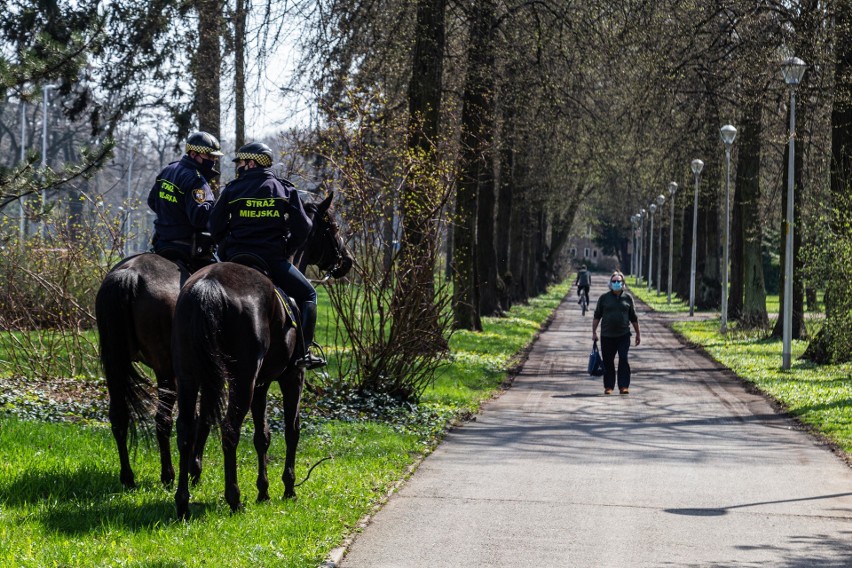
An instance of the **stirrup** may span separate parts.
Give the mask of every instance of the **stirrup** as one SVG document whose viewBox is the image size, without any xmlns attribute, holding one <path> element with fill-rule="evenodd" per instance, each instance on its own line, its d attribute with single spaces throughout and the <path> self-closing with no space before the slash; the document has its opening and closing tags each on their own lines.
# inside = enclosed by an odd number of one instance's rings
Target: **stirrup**
<svg viewBox="0 0 852 568">
<path fill-rule="evenodd" d="M 313 355 L 309 349 L 305 355 L 295 361 L 297 367 L 308 370 L 312 370 L 326 366 L 327 362 L 324 356 Z M 322 354 L 322 350 L 320 346 L 313 341 L 311 347 L 317 347 Z"/>
</svg>

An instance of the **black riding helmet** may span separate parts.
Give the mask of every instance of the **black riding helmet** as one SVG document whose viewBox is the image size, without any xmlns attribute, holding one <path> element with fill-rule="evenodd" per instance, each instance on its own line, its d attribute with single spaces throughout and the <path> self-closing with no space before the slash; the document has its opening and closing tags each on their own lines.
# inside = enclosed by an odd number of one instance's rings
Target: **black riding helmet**
<svg viewBox="0 0 852 568">
<path fill-rule="evenodd" d="M 213 135 L 203 131 L 199 131 L 192 134 L 187 138 L 186 145 L 186 153 L 193 151 L 200 154 L 207 154 L 218 157 L 223 155 L 219 142 Z"/>
<path fill-rule="evenodd" d="M 270 147 L 263 143 L 259 142 L 253 142 L 242 147 L 237 151 L 236 156 L 232 161 L 237 162 L 241 160 L 253 160 L 262 167 L 269 167 L 272 165 L 273 153 Z"/>
</svg>

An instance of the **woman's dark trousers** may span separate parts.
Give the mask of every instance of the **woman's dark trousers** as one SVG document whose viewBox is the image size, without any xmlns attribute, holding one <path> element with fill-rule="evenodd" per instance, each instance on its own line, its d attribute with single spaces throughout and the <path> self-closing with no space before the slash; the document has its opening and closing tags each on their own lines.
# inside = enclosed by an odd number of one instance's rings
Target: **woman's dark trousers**
<svg viewBox="0 0 852 568">
<path fill-rule="evenodd" d="M 630 345 L 631 334 L 629 333 L 619 337 L 601 337 L 601 353 L 605 369 L 604 378 L 604 389 L 613 389 L 615 386 L 617 373 L 617 381 L 619 389 L 628 388 L 630 383 L 630 377 L 631 373 L 628 358 L 628 353 Z M 615 361 L 615 357 L 617 353 L 619 360 L 616 374 Z"/>
</svg>

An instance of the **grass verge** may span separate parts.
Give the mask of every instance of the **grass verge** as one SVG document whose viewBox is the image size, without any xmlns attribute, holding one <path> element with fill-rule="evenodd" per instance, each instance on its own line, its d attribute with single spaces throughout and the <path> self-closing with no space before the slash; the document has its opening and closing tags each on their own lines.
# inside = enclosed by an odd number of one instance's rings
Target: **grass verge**
<svg viewBox="0 0 852 568">
<path fill-rule="evenodd" d="M 852 464 L 852 364 L 817 365 L 799 358 L 807 347 L 807 340 L 792 340 L 791 345 L 793 359 L 791 369 L 786 371 L 782 370 L 782 341 L 769 336 L 770 330 L 741 330 L 735 321 L 729 323 L 728 334 L 720 334 L 720 317 L 697 320 L 678 319 L 672 323 L 672 328 L 689 342 L 703 349 L 709 356 L 770 397 L 785 411 L 798 420 L 815 434 L 823 438 L 842 452 L 847 462 Z M 666 303 L 667 297 L 642 288 L 629 291 L 654 310 L 688 314 L 688 304 L 673 298 L 671 307 Z M 818 317 L 808 321 L 811 333 L 815 333 L 819 322 Z"/>
<path fill-rule="evenodd" d="M 159 456 L 152 440 L 142 440 L 131 457 L 139 488 L 128 492 L 118 482 L 118 460 L 109 427 L 97 421 L 52 423 L 24 418 L 0 408 L 0 566 L 32 567 L 53 566 L 189 567 L 202 566 L 234 566 L 316 567 L 357 525 L 437 442 L 451 422 L 473 413 L 502 386 L 521 355 L 569 290 L 565 283 L 526 305 L 513 308 L 508 318 L 485 318 L 483 333 L 458 332 L 451 342 L 452 358 L 423 397 L 413 424 L 410 418 L 352 416 L 328 420 L 306 409 L 296 471 L 301 480 L 311 465 L 326 456 L 334 457 L 314 470 L 309 481 L 297 489 L 299 500 L 283 500 L 280 478 L 284 456 L 283 435 L 273 431 L 269 460 L 271 502 L 254 503 L 256 462 L 248 424 L 238 449 L 238 474 L 246 510 L 233 516 L 224 500 L 221 448 L 215 437 L 208 443 L 202 480 L 192 491 L 191 521 L 184 523 L 175 518 L 172 488 L 163 488 L 159 481 Z M 271 416 L 280 414 L 272 401 Z"/>
</svg>

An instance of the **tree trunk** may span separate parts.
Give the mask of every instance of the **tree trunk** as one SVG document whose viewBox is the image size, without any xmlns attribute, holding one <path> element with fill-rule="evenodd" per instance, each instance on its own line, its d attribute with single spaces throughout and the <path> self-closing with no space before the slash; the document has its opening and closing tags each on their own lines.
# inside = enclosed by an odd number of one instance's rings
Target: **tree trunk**
<svg viewBox="0 0 852 568">
<path fill-rule="evenodd" d="M 409 113 L 409 135 L 408 146 L 414 161 L 423 166 L 409 176 L 402 188 L 401 201 L 402 232 L 394 304 L 393 335 L 414 333 L 422 339 L 413 343 L 422 351 L 439 351 L 447 348 L 440 331 L 438 308 L 435 303 L 434 277 L 439 247 L 439 225 L 433 221 L 443 207 L 442 185 L 436 167 L 435 145 L 439 128 L 441 102 L 444 41 L 444 18 L 445 0 L 418 0 L 415 44 L 413 52 L 412 72 L 408 91 Z"/>
<path fill-rule="evenodd" d="M 198 129 L 210 133 L 221 141 L 220 84 L 222 61 L 220 43 L 222 28 L 221 5 L 213 0 L 199 0 L 195 7 L 198 13 L 198 47 L 192 59 L 192 71 L 196 86 L 194 109 L 198 119 Z M 219 195 L 219 175 L 208 181 L 216 197 Z"/>
<path fill-rule="evenodd" d="M 193 58 L 192 68 L 196 86 L 194 110 L 198 117 L 199 129 L 214 135 L 217 139 L 221 139 L 220 94 L 220 84 L 222 59 L 220 45 L 220 40 L 222 33 L 221 7 L 218 1 L 212 0 L 200 0 L 195 4 L 198 15 L 198 46 Z"/>
<path fill-rule="evenodd" d="M 742 278 L 741 290 L 742 296 L 737 318 L 744 327 L 764 327 L 768 325 L 768 318 L 766 310 L 766 298 L 762 262 L 762 224 L 760 214 L 760 163 L 762 120 L 762 111 L 759 99 L 754 98 L 754 102 L 746 107 L 741 118 L 742 125 L 739 132 L 738 149 L 738 159 L 736 171 L 736 197 L 735 201 L 738 214 L 737 240 L 740 244 L 737 255 L 732 255 L 732 266 L 739 266 L 738 270 Z"/>
<path fill-rule="evenodd" d="M 506 282 L 510 298 L 513 303 L 522 302 L 527 298 L 524 278 L 525 272 L 524 262 L 527 240 L 525 232 L 527 217 L 528 204 L 524 198 L 524 187 L 514 186 L 513 205 L 510 216 L 510 222 L 509 226 L 510 240 L 508 272 L 511 276 L 511 282 Z"/>
<path fill-rule="evenodd" d="M 720 230 L 719 212 L 720 208 L 720 170 L 719 165 L 723 159 L 723 154 L 717 151 L 718 130 L 714 127 L 711 136 L 714 144 L 707 146 L 713 148 L 713 152 L 706 152 L 705 155 L 715 157 L 707 159 L 700 178 L 699 195 L 698 241 L 696 271 L 695 306 L 705 309 L 718 309 L 721 304 L 721 253 L 725 237 Z M 706 124 L 719 124 L 718 116 L 713 105 L 708 105 L 707 120 Z"/>
<path fill-rule="evenodd" d="M 848 244 L 852 239 L 852 171 L 852 2 L 835 2 L 835 78 L 833 104 L 831 117 L 832 137 L 830 172 L 831 218 L 830 226 L 835 241 Z M 848 342 L 850 309 L 849 293 L 844 287 L 828 285 L 825 294 L 825 324 L 811 341 L 803 357 L 818 363 L 843 362 L 849 361 L 852 357 Z"/>
<path fill-rule="evenodd" d="M 729 283 L 727 312 L 729 320 L 740 320 L 743 308 L 744 270 L 743 203 L 743 190 L 738 182 L 739 178 L 739 167 L 736 167 L 735 177 L 731 179 L 730 191 L 731 195 L 729 260 L 728 270 Z M 747 119 L 743 118 L 740 121 L 740 129 L 739 134 L 741 138 Z M 741 159 L 743 150 L 741 144 L 737 144 L 737 158 Z M 730 167 L 734 170 L 734 156 L 730 157 Z M 726 180 L 729 173 L 725 171 Z M 724 209 L 722 213 L 724 224 Z M 723 265 L 724 263 L 724 249 L 723 251 Z"/>
<path fill-rule="evenodd" d="M 510 251 L 512 247 L 510 236 L 513 211 L 514 173 L 514 126 L 513 117 L 514 113 L 512 109 L 504 109 L 504 127 L 499 156 L 498 196 L 495 238 L 496 257 L 499 289 L 499 300 L 501 310 L 505 312 L 511 308 L 511 289 L 513 277 L 510 267 Z"/>
<path fill-rule="evenodd" d="M 246 32 L 245 34 L 247 12 L 246 7 L 247 0 L 236 0 L 234 19 L 234 53 L 235 77 L 234 81 L 235 111 L 235 150 L 245 145 L 245 95 L 246 91 L 245 74 L 246 63 L 245 58 Z"/>
<path fill-rule="evenodd" d="M 493 176 L 492 161 L 485 156 L 490 154 L 491 129 L 493 124 L 491 99 L 492 95 L 493 56 L 490 39 L 492 34 L 494 18 L 494 6 L 489 0 L 477 0 L 471 14 L 467 71 L 463 96 L 461 150 L 456 212 L 457 224 L 454 236 L 455 285 L 454 290 L 454 323 L 457 328 L 481 331 L 480 306 L 480 281 L 477 239 L 482 237 L 493 244 L 493 236 L 477 234 L 478 221 L 477 217 L 479 193 Z M 493 180 L 489 186 L 493 192 Z"/>
<path fill-rule="evenodd" d="M 494 64 L 494 33 L 496 22 L 496 5 L 490 0 L 482 0 L 477 3 L 476 16 L 479 21 L 476 34 L 471 39 L 478 44 L 476 48 L 471 47 L 476 55 L 472 61 L 479 69 L 478 75 L 479 89 L 483 95 L 481 113 L 481 123 L 478 128 L 479 136 L 479 181 L 478 185 L 476 246 L 477 250 L 477 270 L 479 277 L 479 290 L 480 314 L 491 316 L 499 313 L 497 260 L 495 244 L 495 226 L 496 188 L 494 176 L 494 114 L 493 101 L 495 69 Z"/>
</svg>

